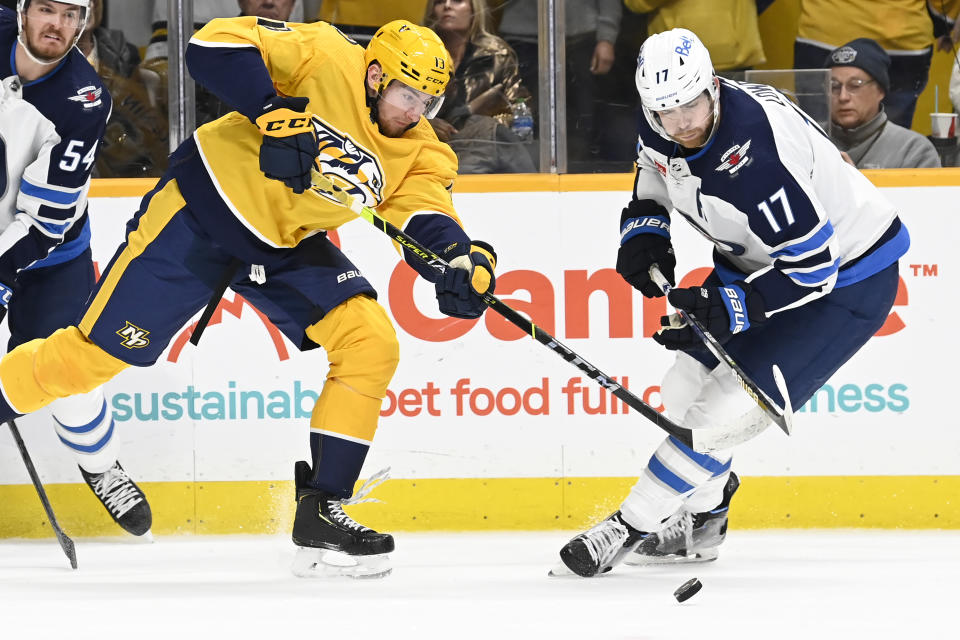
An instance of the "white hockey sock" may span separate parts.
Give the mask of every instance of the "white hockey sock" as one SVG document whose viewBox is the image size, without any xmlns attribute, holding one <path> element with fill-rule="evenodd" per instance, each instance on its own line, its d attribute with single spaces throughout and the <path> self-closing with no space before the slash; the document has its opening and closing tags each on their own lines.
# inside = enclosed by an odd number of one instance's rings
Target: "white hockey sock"
<svg viewBox="0 0 960 640">
<path fill-rule="evenodd" d="M 665 440 L 654 453 L 648 465 L 621 506 L 621 513 L 628 524 L 642 531 L 655 532 L 660 530 L 664 521 L 680 509 L 687 498 L 697 494 L 702 487 L 705 491 L 703 500 L 711 499 L 707 487 L 713 488 L 712 478 L 722 476 L 724 481 L 729 472 L 731 455 L 725 452 L 722 458 L 715 453 L 710 455 L 697 453 L 670 437 Z M 716 503 L 706 508 L 711 508 L 720 502 L 719 497 Z M 722 495 L 722 482 L 719 486 Z"/>
<path fill-rule="evenodd" d="M 115 438 L 113 417 L 105 398 L 102 387 L 86 394 L 80 394 L 57 400 L 51 405 L 55 422 L 55 430 L 61 442 L 72 451 L 79 465 L 89 473 L 102 473 L 114 465 L 117 459 L 117 439 Z"/>
</svg>

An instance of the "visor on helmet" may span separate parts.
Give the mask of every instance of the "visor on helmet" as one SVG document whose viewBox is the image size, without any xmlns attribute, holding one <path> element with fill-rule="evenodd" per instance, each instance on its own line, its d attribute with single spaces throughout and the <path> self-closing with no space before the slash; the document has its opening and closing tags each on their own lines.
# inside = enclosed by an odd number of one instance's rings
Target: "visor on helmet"
<svg viewBox="0 0 960 640">
<path fill-rule="evenodd" d="M 381 99 L 395 107 L 405 112 L 423 116 L 430 119 L 436 116 L 442 105 L 445 97 L 428 94 L 413 88 L 397 80 L 390 82 L 381 94 Z"/>
</svg>

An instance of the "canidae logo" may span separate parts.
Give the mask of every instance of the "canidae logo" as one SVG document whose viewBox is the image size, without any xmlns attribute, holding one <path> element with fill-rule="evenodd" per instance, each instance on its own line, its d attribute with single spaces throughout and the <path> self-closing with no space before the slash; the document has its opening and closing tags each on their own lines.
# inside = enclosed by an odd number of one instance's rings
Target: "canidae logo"
<svg viewBox="0 0 960 640">
<path fill-rule="evenodd" d="M 537 326 L 561 340 L 574 339 L 642 338 L 652 336 L 660 327 L 660 317 L 668 313 L 666 298 L 644 299 L 640 306 L 632 289 L 613 268 L 594 270 L 565 270 L 561 279 L 551 279 L 541 272 L 530 270 L 517 270 L 497 273 L 497 296 L 517 311 L 530 317 Z M 480 319 L 472 320 L 435 316 L 435 309 L 421 309 L 415 300 L 414 290 L 420 276 L 404 262 L 398 262 L 390 276 L 386 299 L 397 327 L 416 339 L 428 342 L 449 342 L 458 340 L 481 324 L 493 340 L 514 341 L 528 338 L 527 334 L 498 314 L 486 312 Z M 245 306 L 259 317 L 268 334 L 280 361 L 289 359 L 287 346 L 282 334 L 269 319 L 240 296 L 236 294 L 233 299 L 222 299 L 207 327 L 222 323 L 225 313 L 239 319 Z M 196 325 L 189 325 L 172 341 L 167 360 L 177 362 Z M 710 268 L 700 267 L 677 279 L 677 287 L 694 287 L 702 283 L 710 272 Z M 907 326 L 894 309 L 876 335 L 885 336 L 900 332 Z M 595 326 L 595 310 L 591 310 L 591 299 L 603 299 L 608 311 L 600 327 Z M 906 285 L 901 277 L 893 308 L 909 304 Z M 339 246 L 339 239 L 331 233 L 331 240 Z M 257 340 L 255 334 L 244 339 Z M 519 291 L 516 299 L 510 296 Z"/>
<path fill-rule="evenodd" d="M 140 328 L 127 321 L 124 327 L 115 333 L 125 339 L 120 344 L 129 349 L 144 348 L 150 344 L 150 340 L 145 337 L 150 334 L 150 332 Z"/>
<path fill-rule="evenodd" d="M 575 338 L 582 339 L 630 338 L 651 337 L 660 327 L 660 317 L 668 314 L 666 298 L 644 299 L 641 306 L 629 284 L 612 268 L 593 270 L 564 270 L 559 279 L 534 270 L 505 271 L 497 274 L 497 297 L 517 311 L 529 317 L 538 327 L 562 340 Z M 390 276 L 388 296 L 390 310 L 398 327 L 415 338 L 430 342 L 451 342 L 459 339 L 481 324 L 494 339 L 512 341 L 524 339 L 528 335 L 498 314 L 488 313 L 475 320 L 434 317 L 433 310 L 419 307 L 413 296 L 419 275 L 403 262 L 399 262 Z M 906 284 L 901 277 L 893 310 L 876 336 L 891 335 L 904 329 L 906 325 L 895 309 L 908 303 Z M 698 287 L 712 270 L 702 266 L 681 277 L 678 272 L 677 287 Z M 608 311 L 596 327 L 597 319 L 594 308 L 601 301 Z"/>
</svg>

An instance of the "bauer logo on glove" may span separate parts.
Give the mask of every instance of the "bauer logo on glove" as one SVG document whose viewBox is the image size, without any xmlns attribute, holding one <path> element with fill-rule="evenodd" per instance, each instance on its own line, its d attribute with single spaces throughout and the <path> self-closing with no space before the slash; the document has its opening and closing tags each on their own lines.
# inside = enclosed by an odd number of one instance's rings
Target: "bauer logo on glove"
<svg viewBox="0 0 960 640">
<path fill-rule="evenodd" d="M 726 286 L 712 286 L 676 289 L 669 291 L 668 300 L 676 308 L 694 316 L 715 339 L 722 344 L 735 335 L 765 321 L 766 317 L 764 300 L 747 282 L 739 281 Z M 701 342 L 692 329 L 678 313 L 661 317 L 661 329 L 653 336 L 654 340 L 671 350 L 686 349 L 698 346 Z"/>
</svg>

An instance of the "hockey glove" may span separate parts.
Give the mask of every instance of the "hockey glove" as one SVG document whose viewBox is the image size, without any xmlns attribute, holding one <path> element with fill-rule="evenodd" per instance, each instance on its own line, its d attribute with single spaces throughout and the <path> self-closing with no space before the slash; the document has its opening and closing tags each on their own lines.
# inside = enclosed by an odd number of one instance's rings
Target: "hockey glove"
<svg viewBox="0 0 960 640">
<path fill-rule="evenodd" d="M 12 289 L 1 283 L 0 284 L 0 320 L 1 322 L 7 313 L 8 305 L 12 298 L 13 293 Z"/>
<path fill-rule="evenodd" d="M 727 286 L 672 289 L 667 297 L 672 306 L 693 315 L 722 345 L 733 336 L 765 321 L 765 305 L 761 296 L 746 282 L 739 281 Z M 655 341 L 671 350 L 686 349 L 700 345 L 701 341 L 692 328 L 677 314 L 661 317 L 661 328 L 653 337 Z"/>
<path fill-rule="evenodd" d="M 496 253 L 490 245 L 481 241 L 472 241 L 469 250 L 462 243 L 454 243 L 439 255 L 453 267 L 445 270 L 435 283 L 435 287 L 439 310 L 446 315 L 458 318 L 473 319 L 480 317 L 487 307 L 482 298 L 482 294 L 495 291 L 495 277 Z"/>
<path fill-rule="evenodd" d="M 254 121 L 263 135 L 259 157 L 261 171 L 269 178 L 279 180 L 296 193 L 303 193 L 311 184 L 311 169 L 316 158 L 320 153 L 316 134 L 312 121 L 312 114 L 305 110 L 310 99 L 303 97 L 288 97 L 274 96 L 263 105 L 261 115 Z"/>
<path fill-rule="evenodd" d="M 660 270 L 672 287 L 675 283 L 675 270 L 676 260 L 670 239 L 668 218 L 658 215 L 628 218 L 624 218 L 621 224 L 621 245 L 617 256 L 616 270 L 626 281 L 648 298 L 660 297 L 664 295 L 660 287 L 650 279 L 649 270 L 653 264 L 657 264 Z"/>
</svg>

